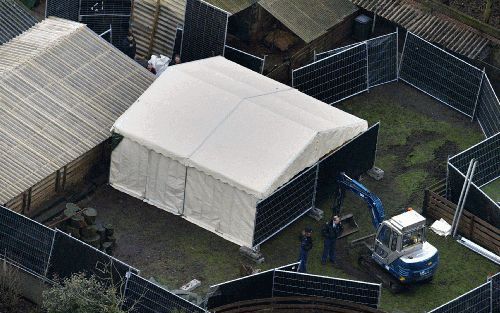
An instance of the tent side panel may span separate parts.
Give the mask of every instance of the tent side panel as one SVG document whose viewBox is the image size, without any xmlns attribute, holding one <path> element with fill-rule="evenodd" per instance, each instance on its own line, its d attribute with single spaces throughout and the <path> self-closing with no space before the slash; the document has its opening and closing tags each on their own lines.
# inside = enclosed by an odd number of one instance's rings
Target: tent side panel
<svg viewBox="0 0 500 313">
<path fill-rule="evenodd" d="M 110 185 L 119 190 L 132 196 L 140 199 L 144 199 L 147 179 L 148 158 L 149 152 L 147 148 L 127 138 L 123 138 L 119 145 L 112 151 L 110 170 Z"/>
<path fill-rule="evenodd" d="M 186 171 L 186 167 L 177 161 L 150 150 L 149 154 L 149 158 L 147 182 L 145 200 L 148 203 L 175 214 L 181 214 L 184 200 L 184 192 Z"/>
<path fill-rule="evenodd" d="M 187 175 L 186 194 L 184 212 L 186 219 L 231 241 L 239 245 L 251 247 L 253 237 L 256 207 L 257 199 L 253 196 L 246 193 L 193 168 L 188 168 Z"/>
<path fill-rule="evenodd" d="M 110 183 L 113 187 L 134 197 L 145 200 L 144 201 L 157 207 L 175 214 L 181 214 L 183 205 L 186 168 L 181 164 L 174 160 L 159 154 L 125 137 L 112 153 L 110 172 Z"/>
</svg>

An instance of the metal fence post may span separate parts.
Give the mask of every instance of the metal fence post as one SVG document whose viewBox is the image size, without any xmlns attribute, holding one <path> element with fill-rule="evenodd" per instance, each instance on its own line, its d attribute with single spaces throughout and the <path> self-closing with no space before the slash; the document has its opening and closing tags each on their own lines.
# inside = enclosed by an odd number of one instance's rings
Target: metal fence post
<svg viewBox="0 0 500 313">
<path fill-rule="evenodd" d="M 54 245 L 55 241 L 56 231 L 53 232 L 53 237 L 51 247 L 47 261 L 46 269 L 45 269 L 44 273 L 44 277 L 48 278 L 47 277 L 48 271 L 49 271 L 50 263 L 52 255 Z"/>
<path fill-rule="evenodd" d="M 396 27 L 396 59 L 395 57 L 396 65 L 396 77 L 397 75 L 396 81 L 399 81 L 399 64 L 398 60 L 399 54 L 399 29 L 400 28 Z"/>
<path fill-rule="evenodd" d="M 401 57 L 399 64 L 398 71 L 398 81 L 400 77 L 400 73 L 404 57 L 405 47 L 406 49 L 406 44 L 408 36 L 409 32 L 410 33 L 408 30 L 405 36 L 405 39 L 402 52 Z"/>
<path fill-rule="evenodd" d="M 369 92 L 370 87 L 369 74 L 369 57 L 368 44 L 368 40 L 365 41 L 366 59 L 366 67 L 367 91 Z"/>
<path fill-rule="evenodd" d="M 490 288 L 490 313 L 493 313 L 493 280 L 495 275 L 489 278 Z"/>
<path fill-rule="evenodd" d="M 479 87 L 476 98 L 475 103 L 472 114 L 471 115 L 471 121 L 474 121 L 476 111 L 479 99 L 481 92 L 483 81 L 486 74 L 485 72 L 485 68 L 483 68 L 483 70 L 480 82 Z"/>
<path fill-rule="evenodd" d="M 267 55 L 264 55 L 263 58 L 261 70 L 261 73 L 263 76 L 265 68 L 265 63 Z"/>
<path fill-rule="evenodd" d="M 129 267 L 129 271 L 125 274 L 126 279 L 123 292 L 123 301 L 121 307 L 122 311 L 124 308 L 126 300 L 126 296 L 128 285 L 129 280 L 131 276 L 131 272 Z"/>
<path fill-rule="evenodd" d="M 316 166 L 315 181 L 315 182 L 313 190 L 312 204 L 312 208 L 315 208 L 315 203 L 317 188 L 318 183 L 319 167 L 320 162 L 317 162 Z"/>
</svg>

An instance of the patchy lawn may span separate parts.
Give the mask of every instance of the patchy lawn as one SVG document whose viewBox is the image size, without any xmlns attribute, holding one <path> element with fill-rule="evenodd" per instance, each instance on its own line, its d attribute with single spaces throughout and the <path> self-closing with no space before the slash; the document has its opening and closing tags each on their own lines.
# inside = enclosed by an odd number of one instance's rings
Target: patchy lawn
<svg viewBox="0 0 500 313">
<path fill-rule="evenodd" d="M 423 199 L 423 188 L 444 178 L 447 155 L 452 155 L 478 142 L 484 138 L 479 128 L 466 118 L 415 89 L 403 84 L 391 84 L 377 87 L 369 92 L 345 101 L 338 107 L 368 120 L 370 124 L 381 121 L 376 165 L 385 171 L 385 178 L 378 182 L 365 176 L 361 181 L 381 198 L 385 206 L 387 218 L 410 206 L 419 210 Z M 177 288 L 195 277 L 203 282 L 197 293 L 205 293 L 210 285 L 238 277 L 240 264 L 246 261 L 240 257 L 237 246 L 176 216 L 146 204 L 106 186 L 101 188 L 81 204 L 98 208 L 100 219 L 113 223 L 116 229 L 117 247 L 115 255 L 124 261 L 142 270 L 142 276 L 148 278 L 152 276 L 170 288 Z M 448 301 L 484 282 L 488 274 L 499 271 L 498 267 L 448 238 L 441 238 L 429 232 L 429 241 L 440 250 L 441 263 L 435 278 L 431 283 L 415 286 L 407 293 L 397 296 L 384 291 L 382 299 L 382 309 L 392 312 L 424 312 Z M 374 232 L 366 204 L 348 193 L 342 213 L 353 213 L 360 227 L 360 231 L 338 242 L 338 261 L 336 267 L 320 265 L 322 244 L 319 233 L 322 223 L 307 217 L 300 219 L 260 247 L 267 261 L 259 268 L 266 269 L 294 262 L 298 259 L 298 235 L 305 226 L 313 226 L 315 240 L 308 264 L 309 273 L 354 279 L 367 280 L 372 279 L 358 268 L 357 261 L 360 250 L 349 246 L 351 240 Z M 331 198 L 318 201 L 328 216 L 331 205 Z"/>
</svg>

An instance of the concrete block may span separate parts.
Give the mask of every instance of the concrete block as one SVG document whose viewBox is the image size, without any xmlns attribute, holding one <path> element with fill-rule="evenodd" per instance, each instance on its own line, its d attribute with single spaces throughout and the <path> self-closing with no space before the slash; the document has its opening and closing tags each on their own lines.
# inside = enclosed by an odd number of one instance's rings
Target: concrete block
<svg viewBox="0 0 500 313">
<path fill-rule="evenodd" d="M 310 217 L 311 217 L 317 221 L 319 221 L 323 219 L 324 217 L 324 211 L 318 208 L 313 208 L 306 214 Z"/>
<path fill-rule="evenodd" d="M 383 170 L 379 168 L 374 166 L 367 172 L 369 176 L 378 181 L 382 179 L 384 176 L 384 172 Z"/>
</svg>

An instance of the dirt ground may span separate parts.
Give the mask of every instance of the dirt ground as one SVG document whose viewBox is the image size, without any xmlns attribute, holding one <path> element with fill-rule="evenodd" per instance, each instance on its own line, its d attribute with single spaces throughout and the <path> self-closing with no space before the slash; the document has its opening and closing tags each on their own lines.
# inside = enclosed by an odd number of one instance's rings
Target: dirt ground
<svg viewBox="0 0 500 313">
<path fill-rule="evenodd" d="M 376 165 L 385 171 L 385 178 L 378 182 L 368 177 L 363 177 L 362 182 L 380 197 L 385 205 L 387 218 L 396 214 L 410 205 L 418 211 L 421 207 L 424 188 L 445 177 L 445 164 L 448 155 L 452 155 L 476 143 L 484 138 L 479 128 L 461 115 L 413 88 L 400 82 L 378 87 L 343 102 L 338 107 L 368 120 L 370 124 L 381 121 Z M 171 289 L 175 289 L 194 278 L 202 280 L 202 287 L 195 291 L 204 294 L 210 285 L 238 277 L 240 264 L 248 262 L 239 255 L 239 247 L 180 218 L 106 186 L 84 200 L 80 205 L 95 207 L 99 213 L 99 220 L 113 223 L 116 229 L 117 245 L 115 256 L 141 270 L 141 276 L 154 278 Z M 432 284 L 416 286 L 404 295 L 394 296 L 384 290 L 381 307 L 390 312 L 423 312 L 439 305 L 475 287 L 484 281 L 489 273 L 497 272 L 500 268 L 449 239 L 429 233 L 429 241 L 440 249 L 441 265 Z M 343 213 L 353 213 L 360 228 L 359 232 L 339 241 L 337 263 L 333 266 L 320 265 L 321 241 L 318 233 L 323 222 L 317 222 L 308 217 L 303 217 L 260 247 L 267 261 L 258 268 L 267 269 L 297 261 L 298 252 L 297 234 L 306 226 L 312 226 L 316 231 L 315 247 L 311 253 L 308 266 L 311 273 L 354 279 L 367 280 L 372 279 L 358 267 L 356 261 L 360 250 L 349 245 L 351 240 L 374 232 L 366 204 L 353 196 L 347 195 Z M 320 207 L 328 213 L 332 199 L 321 199 Z"/>
</svg>

